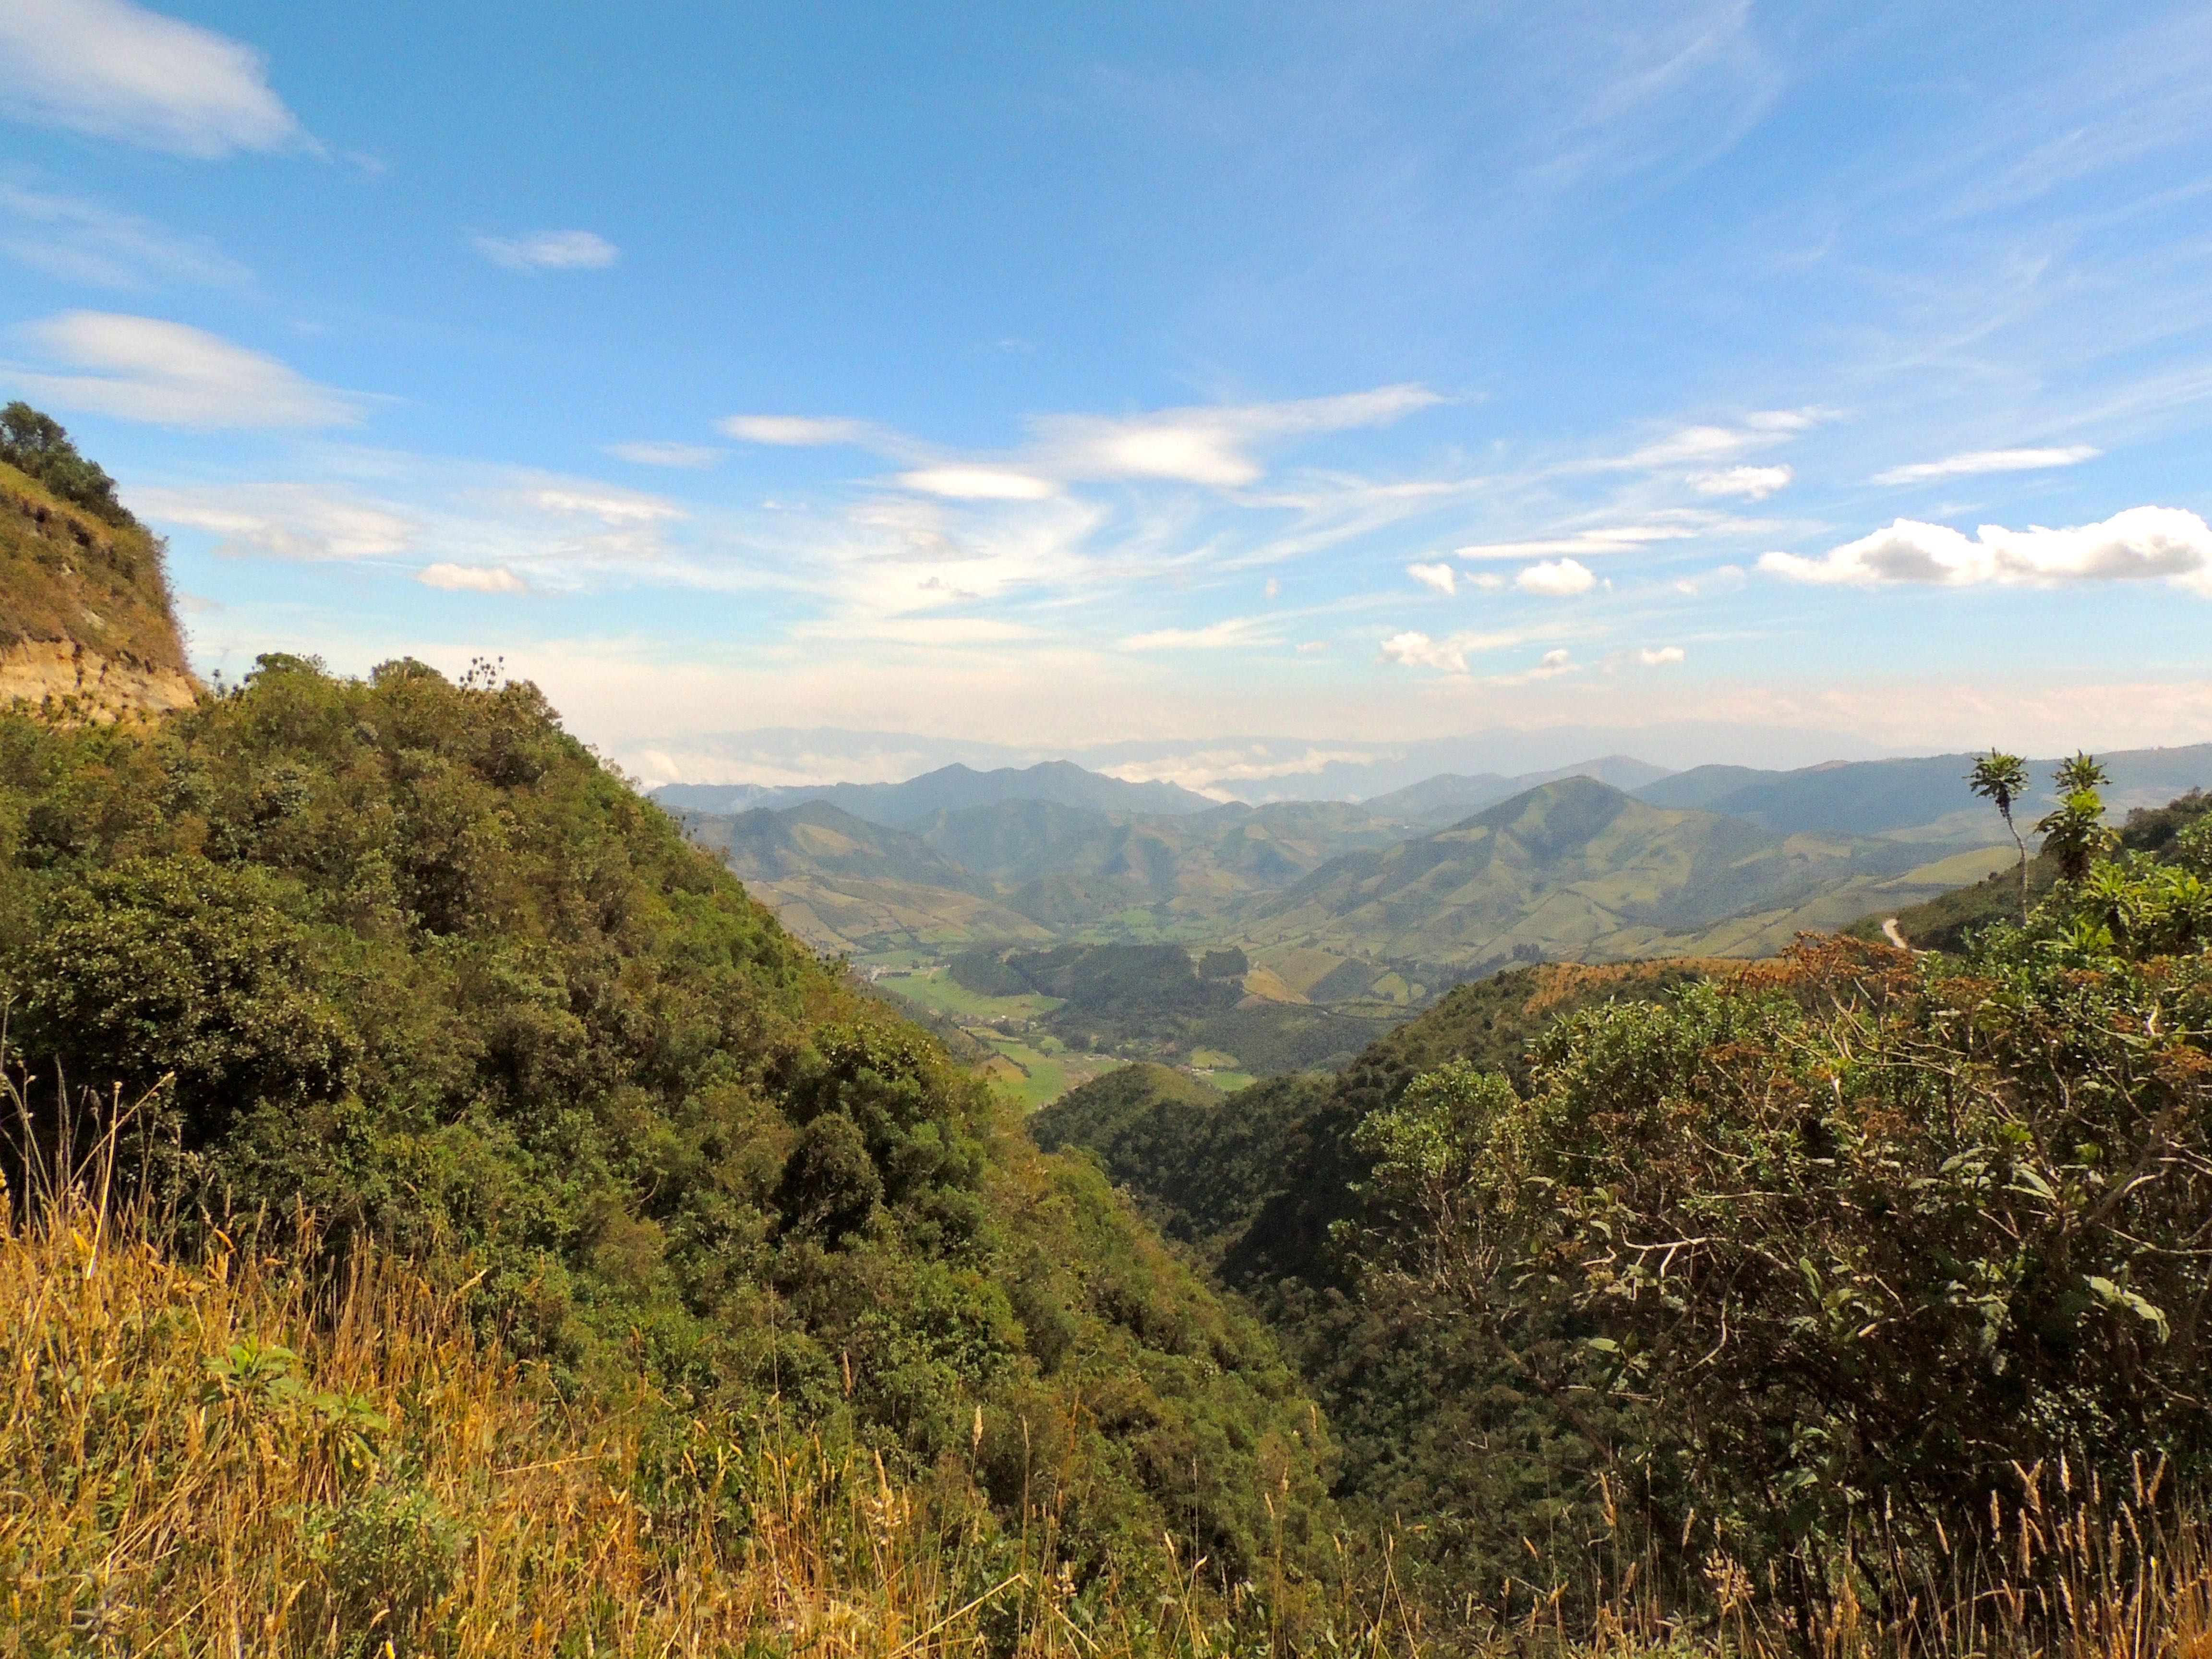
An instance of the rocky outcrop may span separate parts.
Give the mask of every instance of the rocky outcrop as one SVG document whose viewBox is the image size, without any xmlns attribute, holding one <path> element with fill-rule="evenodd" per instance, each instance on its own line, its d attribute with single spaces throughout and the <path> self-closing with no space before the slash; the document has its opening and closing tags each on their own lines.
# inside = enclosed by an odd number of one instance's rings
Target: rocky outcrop
<svg viewBox="0 0 2212 1659">
<path fill-rule="evenodd" d="M 203 690 L 191 675 L 169 599 L 163 547 L 137 523 L 112 524 L 55 495 L 15 469 L 0 465 L 0 708 L 27 708 L 51 720 L 101 722 L 160 714 L 197 701 Z"/>
<path fill-rule="evenodd" d="M 0 649 L 0 707 L 29 704 L 51 718 L 106 723 L 125 718 L 160 714 L 195 702 L 203 689 L 190 674 L 180 670 L 146 666 L 122 658 L 110 658 L 70 641 L 36 641 Z"/>
</svg>

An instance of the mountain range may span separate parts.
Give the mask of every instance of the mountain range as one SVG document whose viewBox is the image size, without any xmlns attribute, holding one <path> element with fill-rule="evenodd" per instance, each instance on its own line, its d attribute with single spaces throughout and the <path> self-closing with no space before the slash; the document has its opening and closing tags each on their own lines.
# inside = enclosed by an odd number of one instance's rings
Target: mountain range
<svg viewBox="0 0 2212 1659">
<path fill-rule="evenodd" d="M 982 772 L 957 763 L 901 782 L 768 787 L 754 785 L 665 785 L 653 794 L 666 807 L 696 812 L 722 813 L 760 808 L 780 809 L 823 800 L 857 817 L 896 829 L 919 829 L 943 812 L 1016 801 L 1041 802 L 1103 811 L 1168 815 L 1209 811 L 1219 803 L 1170 782 L 1132 782 L 1091 771 L 1067 761 L 1050 761 L 1023 769 L 1004 768 Z"/>
<path fill-rule="evenodd" d="M 1416 1003 L 1443 986 L 1522 961 L 1765 956 L 1794 937 L 1926 902 L 2009 863 L 2014 850 L 1995 814 L 1965 788 L 1970 754 L 1774 770 L 1713 765 L 1675 773 L 1620 755 L 1542 775 L 1444 774 L 1362 802 L 1215 803 L 1173 785 L 1115 780 L 1064 762 L 985 771 L 952 765 L 904 782 L 754 793 L 745 811 L 708 811 L 746 787 L 665 787 L 658 795 L 804 939 L 829 951 L 908 963 L 1052 944 L 1243 946 L 1251 957 L 1245 994 L 1284 1006 Z M 2115 807 L 2151 804 L 2212 781 L 2212 744 L 2105 756 Z M 2024 830 L 2045 807 L 2051 761 L 2033 763 L 2038 784 L 2015 809 Z"/>
</svg>

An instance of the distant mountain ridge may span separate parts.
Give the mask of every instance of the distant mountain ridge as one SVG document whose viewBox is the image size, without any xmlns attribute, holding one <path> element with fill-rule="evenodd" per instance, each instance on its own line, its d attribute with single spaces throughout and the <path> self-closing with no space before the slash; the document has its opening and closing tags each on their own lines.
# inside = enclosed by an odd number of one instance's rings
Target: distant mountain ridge
<svg viewBox="0 0 2212 1659">
<path fill-rule="evenodd" d="M 725 813 L 757 808 L 782 809 L 810 801 L 826 801 L 856 817 L 896 829 L 916 830 L 940 814 L 1013 801 L 1038 801 L 1111 812 L 1176 815 L 1212 811 L 1219 802 L 1170 782 L 1128 782 L 1060 760 L 980 772 L 957 762 L 898 783 L 848 783 L 769 788 L 757 785 L 665 785 L 653 792 L 653 798 L 667 807 L 700 812 Z"/>
<path fill-rule="evenodd" d="M 1238 918 L 1243 939 L 1255 945 L 1295 946 L 1469 977 L 1527 959 L 1600 961 L 1694 954 L 1753 956 L 1780 947 L 1796 930 L 1841 927 L 1926 860 L 1928 848 L 1910 842 L 1820 834 L 1779 835 L 1741 817 L 1652 805 L 1595 779 L 1577 775 L 1534 787 L 1444 830 L 1375 851 L 1347 852 L 1283 892 L 1252 904 Z M 1954 872 L 1903 885 L 1919 898 L 1956 882 Z"/>
<path fill-rule="evenodd" d="M 1964 813 L 1987 818 L 1989 809 L 1968 796 L 1964 781 L 1977 756 L 1961 753 L 1858 763 L 1837 763 L 1784 772 L 1719 765 L 1697 767 L 1631 788 L 1637 798 L 1652 805 L 1718 812 L 1746 818 L 1781 835 L 1811 830 L 1835 833 L 1874 834 L 1937 825 Z M 2160 805 L 2188 789 L 2212 783 L 2212 743 L 2183 746 L 2106 752 L 2098 756 L 2112 776 L 2107 804 L 2116 809 Z M 2049 777 L 2059 761 L 2046 757 L 2028 763 L 2033 783 L 2019 812 L 2029 822 L 2055 804 Z"/>
<path fill-rule="evenodd" d="M 1627 756 L 1613 755 L 1550 769 L 1509 776 L 1495 773 L 1438 775 L 1415 784 L 1362 800 L 1359 804 L 1378 816 L 1400 817 L 1408 822 L 1441 827 L 1542 784 L 1575 776 L 1589 777 L 1626 792 L 1653 785 L 1672 775 L 1667 769 Z"/>
</svg>

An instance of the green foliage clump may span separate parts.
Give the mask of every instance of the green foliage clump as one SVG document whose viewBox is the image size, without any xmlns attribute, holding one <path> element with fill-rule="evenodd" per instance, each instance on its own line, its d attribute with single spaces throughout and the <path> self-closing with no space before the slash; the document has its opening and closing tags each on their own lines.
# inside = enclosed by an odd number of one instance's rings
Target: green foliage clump
<svg viewBox="0 0 2212 1659">
<path fill-rule="evenodd" d="M 1042 1160 L 981 1082 L 793 941 L 668 819 L 562 732 L 536 689 L 474 673 L 459 684 L 408 660 L 345 681 L 298 657 L 268 656 L 243 686 L 147 727 L 70 729 L 0 715 L 0 976 L 11 1045 L 46 1078 L 145 1102 L 144 1160 L 166 1202 L 293 1248 L 286 1218 L 305 1212 L 334 1255 L 376 1239 L 465 1281 L 473 1317 L 562 1389 L 597 1398 L 646 1372 L 676 1401 L 789 1417 L 939 1480 L 953 1513 L 974 1490 L 1009 1514 L 1051 1497 L 1065 1519 L 1064 1558 L 1091 1574 L 1155 1559 L 1163 1530 L 1191 1539 L 1231 1584 L 1291 1537 L 1295 1551 L 1320 1547 L 1326 1438 L 1270 1339 L 1156 1245 L 1095 1172 Z M 386 1519 L 334 1518 L 332 1550 Z"/>
<path fill-rule="evenodd" d="M 81 454 L 61 424 L 19 399 L 0 408 L 0 460 L 36 480 L 62 500 L 83 508 L 110 526 L 137 528 L 137 520 L 116 498 L 114 480 L 100 467 Z"/>
<path fill-rule="evenodd" d="M 2169 902 L 2195 873 L 2129 863 L 2060 887 L 2027 929 L 2000 933 L 1964 963 L 1832 940 L 1802 945 L 1777 964 L 1686 990 L 1668 1005 L 1591 1010 L 1547 1033 L 1526 1093 L 1470 1068 L 1438 1070 L 1358 1132 L 1388 1205 L 1363 1242 L 1374 1264 L 1440 1300 L 1457 1325 L 1516 1355 L 1564 1422 L 1617 1473 L 1632 1472 L 1662 1535 L 1697 1511 L 1771 1559 L 1796 1559 L 1878 1511 L 1908 1535 L 1970 1516 L 2008 1472 L 2045 1458 L 2123 1480 L 2136 1455 L 2167 1456 L 2187 1482 L 2212 1455 L 2212 1416 L 2199 1388 L 2208 1335 L 2201 1255 L 2212 1210 L 2212 963 Z M 2086 911 L 2166 918 L 2161 927 L 2085 925 Z"/>
</svg>

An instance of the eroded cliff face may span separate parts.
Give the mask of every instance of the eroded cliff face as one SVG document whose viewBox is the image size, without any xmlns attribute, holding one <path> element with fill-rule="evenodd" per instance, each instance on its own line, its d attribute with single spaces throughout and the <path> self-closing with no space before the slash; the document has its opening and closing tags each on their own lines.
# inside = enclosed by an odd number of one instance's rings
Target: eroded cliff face
<svg viewBox="0 0 2212 1659">
<path fill-rule="evenodd" d="M 203 694 L 203 687 L 186 672 L 151 668 L 125 657 L 107 657 L 72 641 L 27 641 L 0 651 L 0 707 L 27 701 L 58 717 L 105 721 L 189 706 Z"/>
<path fill-rule="evenodd" d="M 27 703 L 52 719 L 103 722 L 157 714 L 195 702 L 203 690 L 191 672 L 172 608 L 160 543 L 136 525 L 114 526 L 58 498 L 13 468 L 0 464 L 0 707 Z"/>
</svg>

